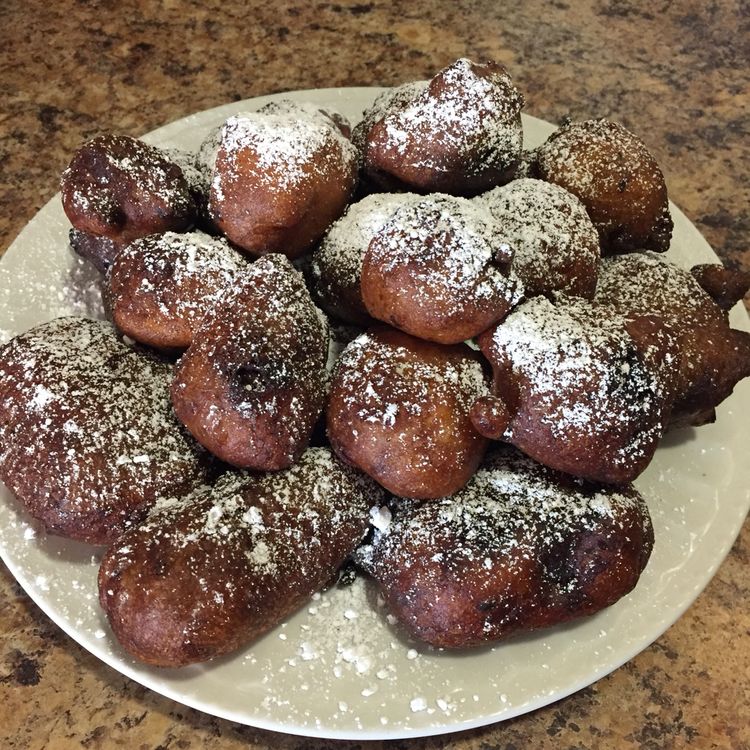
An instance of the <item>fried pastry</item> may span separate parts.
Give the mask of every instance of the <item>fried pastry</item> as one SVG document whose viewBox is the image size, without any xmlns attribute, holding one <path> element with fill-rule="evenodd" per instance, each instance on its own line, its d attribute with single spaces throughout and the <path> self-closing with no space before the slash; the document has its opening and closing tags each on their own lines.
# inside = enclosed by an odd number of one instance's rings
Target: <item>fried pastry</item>
<svg viewBox="0 0 750 750">
<path fill-rule="evenodd" d="M 173 415 L 169 395 L 172 366 L 123 344 L 111 323 L 74 317 L 58 319 L 32 329 L 0 347 L 0 478 L 34 518 L 39 519 L 50 533 L 96 544 L 112 543 L 129 525 L 142 519 L 151 505 L 161 496 L 188 492 L 208 478 L 206 456 L 185 433 Z"/>
<path fill-rule="evenodd" d="M 480 347 L 493 366 L 495 399 L 482 398 L 472 411 L 473 423 L 484 435 L 508 442 L 546 466 L 596 482 L 623 483 L 631 481 L 647 467 L 661 437 L 674 397 L 674 341 L 657 318 L 639 318 L 629 321 L 604 307 L 580 298 L 559 296 L 553 301 L 537 296 L 517 307 L 502 323 L 479 336 Z"/>
<path fill-rule="evenodd" d="M 408 193 L 389 194 L 381 193 L 368 196 L 360 201 L 349 206 L 345 214 L 332 225 L 313 254 L 311 266 L 313 296 L 327 313 L 349 323 L 366 326 L 373 322 L 362 301 L 361 284 L 362 261 L 368 246 L 373 237 L 390 219 L 398 208 L 421 199 L 417 195 Z"/>
<path fill-rule="evenodd" d="M 398 208 L 390 220 L 373 237 L 364 256 L 361 275 L 362 299 L 370 315 L 420 338 L 446 344 L 459 343 L 480 333 L 504 317 L 521 298 L 522 286 L 511 270 L 513 250 L 496 232 L 492 216 L 481 203 L 444 195 L 432 195 Z"/>
<path fill-rule="evenodd" d="M 364 471 L 395 495 L 425 499 L 446 496 L 464 485 L 481 461 L 488 442 L 472 426 L 468 413 L 473 402 L 488 391 L 489 384 L 480 356 L 464 344 L 447 347 L 424 341 L 392 329 L 376 328 L 358 337 L 345 349 L 334 368 L 327 410 L 328 437 L 333 448 L 342 459 Z"/>
<path fill-rule="evenodd" d="M 660 168 L 641 140 L 622 126 L 605 119 L 564 124 L 536 150 L 534 176 L 556 184 L 572 193 L 583 203 L 600 235 L 601 251 L 605 255 L 645 250 L 664 252 L 669 248 L 673 224 L 669 211 L 667 188 Z"/>
<path fill-rule="evenodd" d="M 195 333 L 192 343 L 177 365 L 171 398 L 177 416 L 199 442 L 220 459 L 234 466 L 259 470 L 275 470 L 289 467 L 304 452 L 324 402 L 329 335 L 327 321 L 313 303 L 301 276 L 284 256 L 273 254 L 258 260 L 236 279 L 233 288 L 223 296 Z"/>
<path fill-rule="evenodd" d="M 112 319 L 120 330 L 136 341 L 161 349 L 183 349 L 189 346 L 196 329 L 206 315 L 210 313 L 223 294 L 248 267 L 247 261 L 224 240 L 197 231 L 183 234 L 167 233 L 138 239 L 126 246 L 116 257 L 106 278 L 106 294 Z"/>
<path fill-rule="evenodd" d="M 355 140 L 361 144 L 364 176 L 385 190 L 405 189 L 423 193 L 440 192 L 457 195 L 474 195 L 509 180 L 521 155 L 523 137 L 520 112 L 524 101 L 504 67 L 494 62 L 478 64 L 463 57 L 441 71 L 426 85 L 418 83 L 403 86 L 377 100 L 372 111 L 365 113 L 362 125 L 355 132 Z"/>
<path fill-rule="evenodd" d="M 592 299 L 596 286 L 600 255 L 598 234 L 583 205 L 572 193 L 554 184 L 535 179 L 521 178 L 492 190 L 476 198 L 487 207 L 497 223 L 497 232 L 514 251 L 512 269 L 521 281 L 527 297 L 559 291 L 576 296 Z"/>
<path fill-rule="evenodd" d="M 185 231 L 195 222 L 196 208 L 190 187 L 180 167 L 169 159 L 164 151 L 131 137 L 109 134 L 96 137 L 79 148 L 62 174 L 60 184 L 64 211 L 74 228 L 89 234 L 106 237 L 121 245 L 143 236 L 170 231 Z"/>
<path fill-rule="evenodd" d="M 312 247 L 322 236 L 330 224 L 342 215 L 355 190 L 358 169 L 356 149 L 344 135 L 338 123 L 317 109 L 288 108 L 240 114 L 230 117 L 223 126 L 214 155 L 207 157 L 212 164 L 212 180 L 209 201 L 209 213 L 215 225 L 236 245 L 254 256 L 280 252 L 294 259 Z M 205 153 L 211 154 L 211 146 L 206 146 Z"/>
<path fill-rule="evenodd" d="M 142 525 L 126 534 L 104 555 L 99 574 L 99 600 L 123 649 L 141 661 L 161 667 L 175 667 L 200 662 L 236 650 L 271 629 L 327 584 L 367 531 L 369 508 L 382 501 L 382 492 L 372 481 L 340 463 L 327 448 L 308 449 L 291 469 L 263 476 L 233 472 L 222 477 L 214 488 L 205 487 L 184 498 L 173 498 L 159 502 Z"/>
<path fill-rule="evenodd" d="M 750 375 L 750 336 L 747 332 L 730 328 L 726 308 L 733 298 L 737 301 L 747 290 L 747 279 L 726 269 L 711 271 L 699 267 L 697 272 L 703 283 L 712 291 L 718 302 L 705 290 L 692 273 L 649 253 L 606 259 L 602 264 L 596 300 L 619 314 L 630 318 L 645 315 L 659 316 L 678 342 L 675 366 L 677 381 L 675 401 L 669 420 L 672 426 L 701 425 L 715 420 L 715 407 L 731 394 L 737 382 Z"/>
<path fill-rule="evenodd" d="M 653 530 L 646 503 L 632 486 L 609 488 L 577 482 L 551 471 L 512 451 L 493 450 L 467 486 L 451 497 L 427 503 L 399 502 L 388 527 L 376 531 L 373 542 L 356 554 L 360 562 L 374 576 L 390 611 L 411 635 L 439 648 L 479 647 L 519 633 L 544 628 L 592 614 L 616 602 L 634 588 L 650 556 L 653 544 Z"/>
</svg>

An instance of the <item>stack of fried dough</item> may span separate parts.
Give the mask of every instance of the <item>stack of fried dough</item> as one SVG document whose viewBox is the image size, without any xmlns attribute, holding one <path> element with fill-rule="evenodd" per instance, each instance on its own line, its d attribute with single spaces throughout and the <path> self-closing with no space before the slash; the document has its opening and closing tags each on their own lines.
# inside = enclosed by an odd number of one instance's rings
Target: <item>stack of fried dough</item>
<svg viewBox="0 0 750 750">
<path fill-rule="evenodd" d="M 209 134 L 197 153 L 157 148 L 129 136 L 104 134 L 80 146 L 61 178 L 72 249 L 99 268 L 108 321 L 64 317 L 27 331 L 0 348 L 0 478 L 48 532 L 106 547 L 99 574 L 99 600 L 123 649 L 149 665 L 182 666 L 234 651 L 268 631 L 332 581 L 343 564 L 350 560 L 376 581 L 389 608 L 409 634 L 440 648 L 474 647 L 597 612 L 633 590 L 650 556 L 654 534 L 646 503 L 631 483 L 645 470 L 666 430 L 714 421 L 716 407 L 750 371 L 750 335 L 729 327 L 728 310 L 748 291 L 750 277 L 717 264 L 685 270 L 661 256 L 670 246 L 672 227 L 664 175 L 640 138 L 604 118 L 563 124 L 541 147 L 524 151 L 521 115 L 524 99 L 502 65 L 459 59 L 426 82 L 410 82 L 382 93 L 353 128 L 339 113 L 282 99 L 253 112 L 239 112 Z"/>
</svg>

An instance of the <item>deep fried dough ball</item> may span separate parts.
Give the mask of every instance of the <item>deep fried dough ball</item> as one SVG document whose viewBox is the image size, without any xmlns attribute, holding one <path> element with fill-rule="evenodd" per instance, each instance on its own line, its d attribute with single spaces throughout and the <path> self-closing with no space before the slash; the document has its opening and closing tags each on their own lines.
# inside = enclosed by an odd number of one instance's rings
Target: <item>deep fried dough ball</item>
<svg viewBox="0 0 750 750">
<path fill-rule="evenodd" d="M 125 535 L 105 555 L 99 573 L 99 599 L 116 637 L 128 653 L 149 664 L 174 667 L 201 662 L 239 648 L 271 629 L 323 587 L 361 540 L 367 528 L 369 507 L 382 501 L 382 492 L 374 483 L 338 461 L 329 450 L 318 448 L 307 450 L 293 467 L 279 473 L 256 475 L 233 472 L 222 477 L 214 488 L 202 488 L 186 498 L 161 501 L 141 526 Z"/>
<path fill-rule="evenodd" d="M 107 297 L 112 319 L 119 329 L 136 341 L 161 349 L 184 349 L 190 345 L 196 328 L 217 303 L 223 294 L 248 267 L 247 261 L 224 240 L 197 231 L 183 234 L 171 233 L 150 236 L 133 241 L 118 254 L 107 276 Z"/>
<path fill-rule="evenodd" d="M 750 333 L 730 328 L 726 312 L 701 286 L 691 273 L 653 255 L 639 254 L 607 259 L 602 264 L 596 300 L 624 316 L 658 315 L 678 341 L 675 368 L 677 372 L 677 393 L 670 420 L 672 426 L 699 425 L 715 420 L 715 407 L 731 394 L 737 382 L 750 374 Z M 735 289 L 725 301 L 740 293 L 745 286 L 740 276 Z M 721 300 L 720 289 L 714 291 Z M 721 274 L 725 280 L 729 272 Z"/>
<path fill-rule="evenodd" d="M 334 369 L 327 411 L 328 436 L 332 446 L 343 459 L 364 471 L 392 493 L 405 497 L 436 498 L 450 494 L 466 483 L 480 462 L 488 442 L 473 427 L 469 418 L 470 405 L 480 396 L 488 392 L 488 381 L 479 355 L 463 344 L 449 347 L 422 341 L 394 329 L 373 329 L 360 336 L 345 349 Z"/>
<path fill-rule="evenodd" d="M 493 451 L 465 488 L 448 498 L 429 503 L 406 502 L 397 506 L 390 526 L 376 533 L 372 545 L 363 549 L 359 557 L 378 582 L 389 609 L 410 634 L 436 647 L 463 648 L 491 643 L 518 633 L 544 628 L 595 613 L 620 599 L 634 588 L 650 556 L 653 544 L 653 529 L 646 504 L 632 486 L 612 489 L 572 481 L 513 452 Z"/>
<path fill-rule="evenodd" d="M 361 288 L 364 304 L 372 316 L 420 338 L 446 344 L 459 343 L 480 333 L 504 317 L 522 296 L 522 286 L 510 269 L 513 249 L 497 234 L 491 213 L 480 203 L 445 195 L 433 195 L 400 207 L 371 240 L 362 264 Z"/>
<path fill-rule="evenodd" d="M 462 58 L 441 71 L 427 85 L 416 83 L 402 87 L 376 101 L 371 111 L 365 113 L 363 123 L 356 132 L 355 139 L 362 144 L 364 173 L 366 177 L 387 190 L 395 190 L 399 186 L 422 193 L 439 192 L 460 195 L 474 195 L 509 180 L 522 150 L 522 130 L 520 113 L 524 100 L 503 66 L 493 62 L 479 64 Z"/>
<path fill-rule="evenodd" d="M 586 208 L 600 235 L 602 255 L 645 250 L 663 252 L 669 248 L 673 225 L 669 211 L 667 190 L 663 175 L 656 161 L 639 138 L 619 124 L 603 119 L 565 124 L 536 150 L 536 172 L 540 178 L 561 186 L 578 197 Z"/>
<path fill-rule="evenodd" d="M 313 254 L 311 266 L 314 296 L 326 312 L 346 322 L 366 326 L 373 322 L 364 305 L 361 292 L 361 273 L 363 257 L 372 238 L 391 218 L 397 209 L 421 199 L 417 195 L 408 193 L 391 194 L 381 193 L 368 196 L 362 200 L 349 206 L 345 214 L 332 225 Z"/>
<path fill-rule="evenodd" d="M 173 417 L 169 395 L 172 367 L 125 345 L 109 323 L 73 317 L 56 319 L 19 336 L 0 348 L 0 477 L 33 517 L 38 518 L 51 533 L 96 544 L 110 543 L 130 524 L 139 521 L 156 499 L 167 494 L 188 492 L 207 479 L 205 457 Z"/>
<path fill-rule="evenodd" d="M 63 207 L 74 228 L 93 235 L 104 236 L 120 244 L 151 234 L 188 229 L 195 221 L 196 207 L 187 181 L 180 167 L 169 159 L 164 151 L 131 137 L 110 134 L 97 137 L 80 147 L 60 178 Z"/>
<path fill-rule="evenodd" d="M 487 399 L 479 403 L 483 408 L 473 424 L 485 434 L 509 442 L 534 459 L 554 469 L 597 482 L 620 483 L 631 481 L 647 467 L 657 446 L 674 397 L 673 366 L 673 340 L 655 319 L 639 319 L 629 322 L 604 307 L 582 299 L 560 296 L 553 302 L 544 297 L 535 297 L 516 308 L 502 323 L 482 334 L 478 342 L 494 369 L 494 392 L 507 408 L 507 417 L 496 422 L 486 414 Z"/>
<path fill-rule="evenodd" d="M 177 416 L 202 445 L 225 462 L 241 468 L 273 470 L 289 467 L 306 448 L 324 402 L 329 335 L 327 322 L 310 298 L 302 277 L 284 256 L 273 254 L 254 262 L 222 298 L 194 335 L 192 343 L 177 365 L 172 391 L 172 399 Z"/>
<path fill-rule="evenodd" d="M 512 269 L 521 280 L 526 297 L 558 291 L 587 298 L 593 297 L 596 285 L 600 255 L 598 234 L 583 205 L 574 195 L 554 184 L 534 179 L 517 179 L 478 197 L 490 211 L 497 224 L 497 232 L 514 250 Z"/>
<path fill-rule="evenodd" d="M 304 108 L 277 108 L 267 112 L 245 113 L 230 117 L 223 126 L 213 162 L 209 212 L 215 224 L 234 244 L 254 255 L 277 252 L 295 258 L 304 253 L 322 236 L 329 225 L 342 214 L 354 191 L 357 178 L 357 152 L 337 123 L 319 110 L 309 111 Z"/>
</svg>

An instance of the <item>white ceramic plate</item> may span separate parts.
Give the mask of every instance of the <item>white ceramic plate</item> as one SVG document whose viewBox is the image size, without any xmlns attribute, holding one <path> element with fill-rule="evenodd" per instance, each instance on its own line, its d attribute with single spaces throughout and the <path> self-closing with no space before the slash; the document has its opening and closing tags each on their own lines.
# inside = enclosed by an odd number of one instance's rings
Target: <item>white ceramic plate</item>
<svg viewBox="0 0 750 750">
<path fill-rule="evenodd" d="M 22 514 L 4 488 L 0 497 L 0 554 L 32 599 L 70 636 L 116 670 L 176 701 L 233 721 L 284 732 L 321 737 L 372 739 L 431 735 L 474 727 L 507 719 L 555 701 L 599 679 L 644 649 L 680 616 L 709 581 L 733 543 L 750 505 L 750 471 L 746 457 L 750 424 L 743 416 L 750 408 L 750 383 L 744 382 L 721 408 L 717 424 L 670 435 L 637 485 L 649 501 L 656 534 L 655 552 L 635 591 L 613 607 L 585 621 L 514 640 L 498 647 L 463 653 L 437 653 L 407 640 L 389 621 L 362 580 L 350 588 L 332 590 L 314 598 L 307 607 L 246 650 L 211 664 L 176 670 L 155 670 L 137 664 L 119 649 L 96 602 L 97 549 L 46 536 Z M 67 312 L 97 314 L 99 303 L 96 288 L 67 250 L 67 225 L 58 197 L 48 203 L 19 235 L 0 264 L 0 326 L 6 337 Z M 236 111 L 256 109 L 275 97 L 263 97 L 199 113 L 156 130 L 145 138 L 153 144 L 196 148 L 208 130 Z M 353 88 L 295 92 L 283 96 L 334 107 L 355 121 L 379 90 Z M 686 265 L 717 258 L 700 234 L 679 210 L 672 206 L 675 228 L 671 257 Z M 554 128 L 548 123 L 527 116 L 524 121 L 527 146 L 539 144 Z M 745 311 L 737 308 L 732 317 L 735 327 L 749 328 Z"/>
</svg>

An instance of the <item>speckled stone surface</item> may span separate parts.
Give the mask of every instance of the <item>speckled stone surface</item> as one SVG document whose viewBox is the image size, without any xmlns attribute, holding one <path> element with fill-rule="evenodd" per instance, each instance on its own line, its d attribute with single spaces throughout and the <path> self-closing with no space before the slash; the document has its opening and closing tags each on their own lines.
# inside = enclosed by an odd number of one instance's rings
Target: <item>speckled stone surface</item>
<svg viewBox="0 0 750 750">
<path fill-rule="evenodd" d="M 664 169 L 672 196 L 728 264 L 749 269 L 750 192 L 748 174 L 750 15 L 744 1 L 526 0 L 301 3 L 177 2 L 4 0 L 0 5 L 0 250 L 4 250 L 27 221 L 57 189 L 57 178 L 73 149 L 85 138 L 107 129 L 136 135 L 189 113 L 233 100 L 289 89 L 357 85 L 386 85 L 428 76 L 457 57 L 494 58 L 508 66 L 527 98 L 526 111 L 542 118 L 609 116 L 642 135 Z M 610 676 L 559 703 L 500 725 L 448 736 L 372 746 L 482 750 L 537 748 L 750 748 L 750 524 L 744 531 L 710 585 L 683 617 L 652 646 Z M 32 604 L 4 567 L 0 567 L 0 748 L 294 748 L 361 747 L 361 743 L 337 743 L 284 736 L 232 724 L 180 706 L 124 678 L 78 647 Z"/>
</svg>

